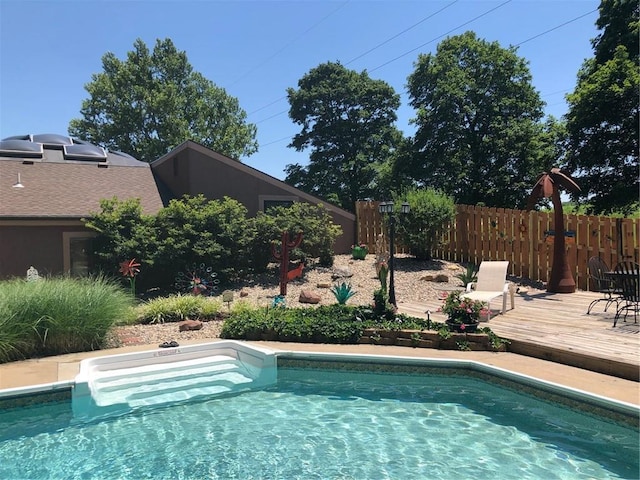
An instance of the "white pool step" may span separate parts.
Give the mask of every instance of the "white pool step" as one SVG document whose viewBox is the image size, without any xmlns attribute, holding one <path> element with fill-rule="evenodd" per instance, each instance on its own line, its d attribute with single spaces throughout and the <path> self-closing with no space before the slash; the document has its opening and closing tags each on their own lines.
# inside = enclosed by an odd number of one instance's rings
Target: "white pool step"
<svg viewBox="0 0 640 480">
<path fill-rule="evenodd" d="M 132 407 L 158 405 L 195 398 L 245 390 L 253 380 L 235 358 L 220 355 L 203 358 L 193 359 L 165 364 L 150 365 L 98 372 L 92 382 L 91 388 L 96 405 L 101 407 L 122 404 Z"/>
<path fill-rule="evenodd" d="M 167 363 L 150 364 L 141 366 L 115 369 L 116 370 L 97 371 L 94 373 L 93 384 L 102 386 L 100 388 L 109 388 L 109 386 L 116 386 L 129 384 L 138 380 L 141 382 L 159 380 L 165 379 L 180 374 L 181 371 L 187 371 L 191 374 L 204 373 L 208 373 L 218 370 L 225 370 L 238 365 L 233 357 L 219 355 L 215 356 L 191 359 Z"/>
<path fill-rule="evenodd" d="M 275 351 L 232 340 L 223 340 L 214 342 L 187 345 L 173 348 L 148 350 L 85 359 L 80 362 L 80 370 L 75 380 L 72 395 L 72 407 L 75 421 L 88 421 L 126 414 L 135 408 L 161 406 L 193 399 L 199 400 L 269 387 L 277 383 L 277 365 Z"/>
</svg>

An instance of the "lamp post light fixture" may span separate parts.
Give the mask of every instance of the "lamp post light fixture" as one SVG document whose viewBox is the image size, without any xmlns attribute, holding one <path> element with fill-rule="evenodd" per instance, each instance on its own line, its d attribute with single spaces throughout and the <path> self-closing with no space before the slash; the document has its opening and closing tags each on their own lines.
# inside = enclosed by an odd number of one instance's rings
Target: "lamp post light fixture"
<svg viewBox="0 0 640 480">
<path fill-rule="evenodd" d="M 394 269 L 394 253 L 395 247 L 394 243 L 395 239 L 395 227 L 396 217 L 394 213 L 394 203 L 391 201 L 384 201 L 379 203 L 379 211 L 382 215 L 389 214 L 389 244 L 390 248 L 389 265 L 390 280 L 389 285 L 389 302 L 397 308 L 397 305 L 395 295 Z M 404 201 L 401 205 L 400 213 L 404 215 L 409 213 L 410 209 L 410 205 Z"/>
</svg>

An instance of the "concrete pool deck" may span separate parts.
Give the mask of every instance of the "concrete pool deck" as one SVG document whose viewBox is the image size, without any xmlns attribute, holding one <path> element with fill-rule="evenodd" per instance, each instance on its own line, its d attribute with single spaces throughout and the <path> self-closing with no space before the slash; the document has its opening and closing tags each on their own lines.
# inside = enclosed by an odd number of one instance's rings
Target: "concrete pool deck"
<svg viewBox="0 0 640 480">
<path fill-rule="evenodd" d="M 323 352 L 330 353 L 399 356 L 416 358 L 457 359 L 471 360 L 529 376 L 618 401 L 640 406 L 640 383 L 558 363 L 508 352 L 470 352 L 362 344 L 357 345 L 309 344 L 274 342 L 246 342 L 259 346 L 281 351 Z M 113 349 L 71 354 L 0 364 L 0 390 L 22 387 L 29 387 L 56 382 L 73 381 L 78 373 L 81 359 L 156 349 L 158 345 L 138 345 Z M 184 345 L 200 343 L 207 343 L 200 340 L 180 342 Z"/>
</svg>

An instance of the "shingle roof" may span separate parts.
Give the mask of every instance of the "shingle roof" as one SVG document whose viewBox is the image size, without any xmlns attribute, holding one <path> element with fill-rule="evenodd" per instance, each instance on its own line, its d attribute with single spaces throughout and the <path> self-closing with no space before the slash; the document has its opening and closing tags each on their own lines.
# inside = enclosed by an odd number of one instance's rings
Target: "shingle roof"
<svg viewBox="0 0 640 480">
<path fill-rule="evenodd" d="M 140 198 L 143 211 L 150 214 L 156 213 L 163 205 L 149 164 L 141 162 L 125 155 L 107 153 L 106 161 L 82 161 L 65 159 L 61 148 L 51 149 L 45 146 L 42 158 L 20 158 L 19 154 L 6 155 L 0 150 L 0 218 L 79 218 L 100 210 L 100 199 L 116 197 L 122 200 L 130 198 Z M 14 188 L 19 173 L 23 188 Z"/>
</svg>

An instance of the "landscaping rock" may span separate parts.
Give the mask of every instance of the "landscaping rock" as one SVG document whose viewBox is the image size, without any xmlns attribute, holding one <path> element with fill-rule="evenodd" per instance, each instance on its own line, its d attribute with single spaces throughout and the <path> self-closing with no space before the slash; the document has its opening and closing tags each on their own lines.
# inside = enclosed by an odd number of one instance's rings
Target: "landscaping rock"
<svg viewBox="0 0 640 480">
<path fill-rule="evenodd" d="M 334 279 L 341 278 L 350 278 L 354 275 L 352 271 L 347 267 L 335 267 L 333 270 L 332 274 L 332 278 Z"/>
<path fill-rule="evenodd" d="M 299 302 L 301 303 L 318 304 L 321 300 L 321 296 L 316 292 L 309 290 L 302 290 L 299 297 Z"/>
<path fill-rule="evenodd" d="M 184 331 L 201 330 L 203 327 L 203 323 L 202 321 L 194 320 L 189 320 L 189 319 L 183 321 L 179 323 L 179 331 Z"/>
</svg>

